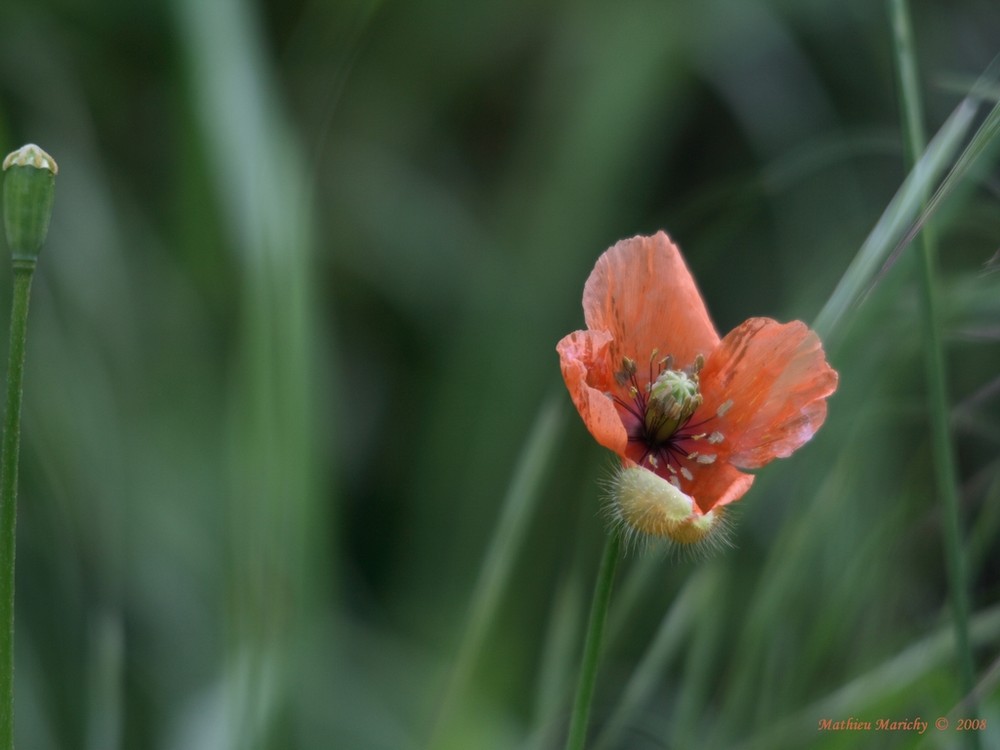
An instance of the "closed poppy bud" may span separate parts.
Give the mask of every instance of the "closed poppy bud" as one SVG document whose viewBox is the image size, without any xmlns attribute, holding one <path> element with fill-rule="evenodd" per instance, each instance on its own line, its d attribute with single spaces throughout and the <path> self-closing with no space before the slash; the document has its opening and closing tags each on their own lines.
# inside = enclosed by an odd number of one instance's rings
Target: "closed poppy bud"
<svg viewBox="0 0 1000 750">
<path fill-rule="evenodd" d="M 14 261 L 35 261 L 47 234 L 54 197 L 54 179 L 59 167 L 51 156 L 34 144 L 27 144 L 4 158 L 3 212 L 7 239 Z"/>
<path fill-rule="evenodd" d="M 664 539 L 686 547 L 715 538 L 716 541 L 725 541 L 725 530 L 721 509 L 703 513 L 691 497 L 679 489 L 677 485 L 666 480 L 654 473 L 639 467 L 621 467 L 609 482 L 610 498 L 610 512 L 613 522 L 620 527 L 626 538 L 642 538 L 646 536 Z"/>
</svg>

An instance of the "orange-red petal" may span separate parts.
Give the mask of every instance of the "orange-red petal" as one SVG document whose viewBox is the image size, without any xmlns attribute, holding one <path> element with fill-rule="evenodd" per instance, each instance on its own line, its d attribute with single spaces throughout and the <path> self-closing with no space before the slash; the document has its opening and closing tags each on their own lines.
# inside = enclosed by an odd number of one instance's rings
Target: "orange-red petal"
<svg viewBox="0 0 1000 750">
<path fill-rule="evenodd" d="M 612 362 L 618 367 L 624 356 L 643 362 L 655 348 L 661 356 L 672 355 L 677 367 L 689 366 L 698 354 L 707 355 L 719 344 L 719 338 L 695 283 L 679 251 L 663 231 L 651 237 L 636 237 L 619 242 L 600 257 L 585 286 L 583 300 L 586 323 L 589 329 L 609 332 L 613 338 L 609 352 Z"/>
<path fill-rule="evenodd" d="M 628 443 L 627 433 L 614 403 L 607 393 L 613 379 L 609 365 L 609 348 L 612 342 L 611 334 L 605 331 L 577 331 L 563 338 L 557 346 L 563 376 L 572 399 L 586 426 L 598 443 L 620 455 L 624 453 Z"/>
<path fill-rule="evenodd" d="M 688 466 L 694 480 L 680 482 L 683 491 L 693 497 L 700 510 L 705 513 L 737 500 L 748 491 L 754 480 L 753 476 L 740 471 L 732 465 L 722 462 L 706 466 L 689 461 Z"/>
<path fill-rule="evenodd" d="M 810 439 L 825 420 L 827 409 L 825 399 L 837 389 L 838 375 L 828 364 L 819 337 L 800 321 L 784 324 L 765 318 L 751 318 L 729 333 L 707 360 L 700 377 L 704 402 L 692 421 L 704 422 L 707 432 L 719 431 L 725 438 L 717 447 L 719 456 L 740 468 L 757 468 L 779 457 L 786 457 Z"/>
</svg>

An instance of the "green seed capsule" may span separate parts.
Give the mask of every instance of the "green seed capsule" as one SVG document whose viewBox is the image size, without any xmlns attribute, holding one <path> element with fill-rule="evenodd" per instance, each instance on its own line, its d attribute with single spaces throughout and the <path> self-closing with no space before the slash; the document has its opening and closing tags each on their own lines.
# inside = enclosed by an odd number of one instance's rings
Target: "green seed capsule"
<svg viewBox="0 0 1000 750">
<path fill-rule="evenodd" d="M 690 375 L 686 372 L 668 369 L 661 373 L 651 385 L 645 420 L 646 434 L 656 443 L 662 443 L 669 439 L 693 414 L 702 403 L 702 398 L 697 375 Z"/>
<path fill-rule="evenodd" d="M 54 197 L 54 180 L 58 170 L 55 160 L 35 144 L 27 144 L 4 158 L 3 210 L 6 233 L 13 260 L 34 262 L 47 234 Z"/>
</svg>

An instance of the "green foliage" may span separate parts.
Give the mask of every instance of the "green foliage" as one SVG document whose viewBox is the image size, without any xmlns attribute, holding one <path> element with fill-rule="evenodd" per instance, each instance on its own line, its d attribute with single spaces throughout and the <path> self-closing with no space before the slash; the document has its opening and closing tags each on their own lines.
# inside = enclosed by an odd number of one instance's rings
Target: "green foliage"
<svg viewBox="0 0 1000 750">
<path fill-rule="evenodd" d="M 16 709 L 19 748 L 351 748 L 397 750 L 425 747 L 456 669 L 463 687 L 443 742 L 453 748 L 558 748 L 564 742 L 591 589 L 605 537 L 600 485 L 611 463 L 573 414 L 559 377 L 555 341 L 582 325 L 581 287 L 597 256 L 616 239 L 665 228 L 682 247 L 721 332 L 754 314 L 819 322 L 841 384 L 818 436 L 792 458 L 767 466 L 735 510 L 734 548 L 706 562 L 632 553 L 619 566 L 591 719 L 592 740 L 606 750 L 681 747 L 954 747 L 956 731 L 870 736 L 816 729 L 820 720 L 962 717 L 958 663 L 953 652 L 941 512 L 931 461 L 916 246 L 904 243 L 921 203 L 960 164 L 927 217 L 940 250 L 937 292 L 970 592 L 972 654 L 986 748 L 1000 741 L 997 683 L 1000 507 L 1000 286 L 994 97 L 964 101 L 995 55 L 1000 19 L 988 2 L 919 3 L 911 10 L 929 134 L 941 133 L 911 195 L 894 80 L 891 26 L 882 3 L 715 0 L 708 2 L 241 3 L 235 0 L 146 4 L 11 0 L 0 8 L 0 151 L 34 140 L 59 159 L 59 194 L 34 288 L 25 381 L 17 558 Z"/>
</svg>

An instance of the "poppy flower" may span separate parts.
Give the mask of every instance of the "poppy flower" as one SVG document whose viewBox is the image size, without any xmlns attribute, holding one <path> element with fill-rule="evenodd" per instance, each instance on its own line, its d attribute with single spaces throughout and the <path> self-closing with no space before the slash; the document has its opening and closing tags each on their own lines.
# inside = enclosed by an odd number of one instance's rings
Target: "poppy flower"
<svg viewBox="0 0 1000 750">
<path fill-rule="evenodd" d="M 686 545 L 703 540 L 722 528 L 723 508 L 746 494 L 755 478 L 743 470 L 760 468 L 775 458 L 786 457 L 809 440 L 822 424 L 827 414 L 826 398 L 837 389 L 838 375 L 827 363 L 819 337 L 800 321 L 783 324 L 768 318 L 750 318 L 720 339 L 681 253 L 664 232 L 651 237 L 636 237 L 617 243 L 599 258 L 584 287 L 583 305 L 587 330 L 572 332 L 557 344 L 563 376 L 573 401 L 586 426 L 598 443 L 619 455 L 621 467 L 611 482 L 614 520 L 629 534 L 649 534 Z"/>
</svg>

